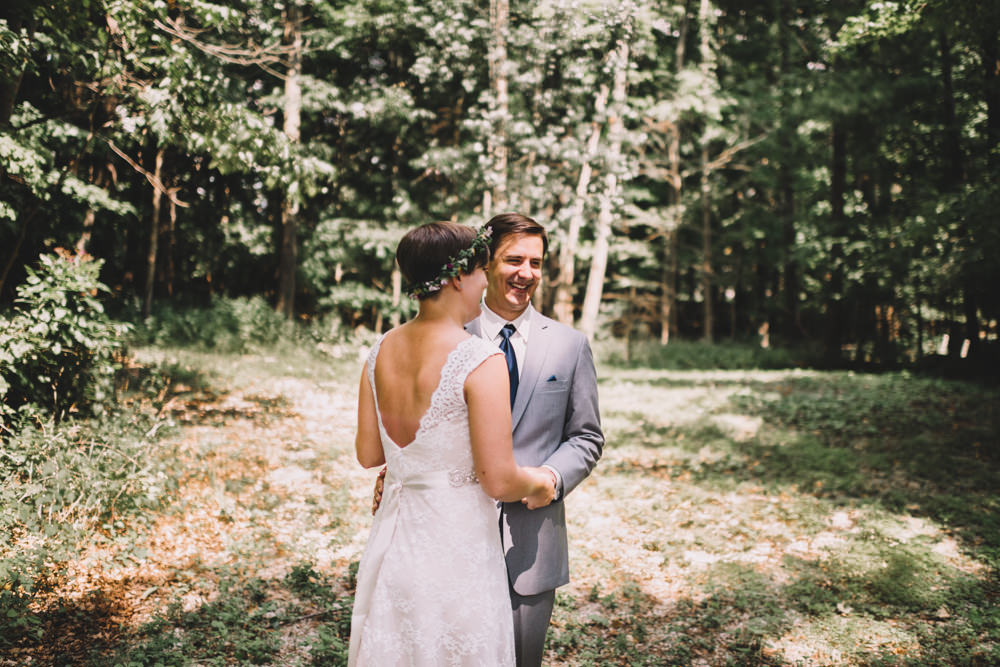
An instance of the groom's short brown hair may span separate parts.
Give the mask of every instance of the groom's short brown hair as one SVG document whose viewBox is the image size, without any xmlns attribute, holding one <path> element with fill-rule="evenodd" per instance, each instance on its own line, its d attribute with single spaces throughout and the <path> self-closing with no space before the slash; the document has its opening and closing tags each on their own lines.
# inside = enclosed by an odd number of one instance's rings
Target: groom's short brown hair
<svg viewBox="0 0 1000 667">
<path fill-rule="evenodd" d="M 517 213 L 504 213 L 493 217 L 485 226 L 493 229 L 490 239 L 490 245 L 491 255 L 495 256 L 498 248 L 506 237 L 516 234 L 536 235 L 542 239 L 543 247 L 543 255 L 547 253 L 548 241 L 545 228 L 530 217 Z"/>
</svg>

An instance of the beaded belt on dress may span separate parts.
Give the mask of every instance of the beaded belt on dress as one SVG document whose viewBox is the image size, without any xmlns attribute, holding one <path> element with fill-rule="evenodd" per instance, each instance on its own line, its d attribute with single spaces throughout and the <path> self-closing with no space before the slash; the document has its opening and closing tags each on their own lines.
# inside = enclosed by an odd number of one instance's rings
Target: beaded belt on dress
<svg viewBox="0 0 1000 667">
<path fill-rule="evenodd" d="M 399 479 L 390 468 L 386 474 L 384 482 L 386 487 L 402 487 L 414 489 L 428 489 L 448 487 L 459 487 L 472 484 L 478 484 L 478 480 L 473 469 L 458 469 L 430 471 L 409 475 L 404 479 Z"/>
</svg>

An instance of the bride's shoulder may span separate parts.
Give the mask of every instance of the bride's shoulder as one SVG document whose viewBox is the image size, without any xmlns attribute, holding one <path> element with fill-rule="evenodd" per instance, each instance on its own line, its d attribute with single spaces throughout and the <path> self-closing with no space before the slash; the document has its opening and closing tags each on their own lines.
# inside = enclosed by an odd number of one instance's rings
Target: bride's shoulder
<svg viewBox="0 0 1000 667">
<path fill-rule="evenodd" d="M 470 335 L 459 344 L 466 351 L 466 355 L 476 365 L 480 364 L 489 357 L 495 354 L 503 354 L 497 346 L 485 340 L 481 336 Z"/>
</svg>

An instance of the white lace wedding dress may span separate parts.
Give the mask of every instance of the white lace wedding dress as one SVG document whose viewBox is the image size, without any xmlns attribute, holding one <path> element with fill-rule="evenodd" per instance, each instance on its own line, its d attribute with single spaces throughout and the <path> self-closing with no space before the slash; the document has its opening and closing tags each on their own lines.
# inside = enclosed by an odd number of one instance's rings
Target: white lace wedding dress
<svg viewBox="0 0 1000 667">
<path fill-rule="evenodd" d="M 468 374 L 499 349 L 478 337 L 470 337 L 454 347 L 442 369 L 439 382 L 412 442 L 402 448 L 392 441 L 384 428 L 376 394 L 376 412 L 388 470 L 382 498 L 358 572 L 350 640 L 349 665 L 378 667 L 411 666 L 442 667 L 451 665 L 493 667 L 514 665 L 513 623 L 495 503 L 476 482 L 469 433 L 468 410 L 464 398 L 464 384 Z M 368 360 L 368 377 L 374 392 L 374 370 L 381 339 L 373 347 Z"/>
</svg>

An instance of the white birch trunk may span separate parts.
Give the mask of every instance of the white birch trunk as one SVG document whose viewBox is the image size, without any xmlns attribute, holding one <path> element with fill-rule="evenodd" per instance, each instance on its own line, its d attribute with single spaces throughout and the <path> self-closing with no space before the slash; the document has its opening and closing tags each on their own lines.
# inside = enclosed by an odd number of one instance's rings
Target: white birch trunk
<svg viewBox="0 0 1000 667">
<path fill-rule="evenodd" d="M 554 312 L 558 321 L 572 326 L 574 318 L 573 296 L 575 291 L 575 263 L 580 231 L 583 225 L 584 209 L 588 198 L 588 192 L 593 170 L 592 162 L 597 157 L 602 125 L 597 119 L 605 115 L 609 93 L 608 85 L 602 85 L 595 97 L 595 119 L 591 124 L 591 132 L 586 148 L 576 188 L 572 211 L 565 240 L 560 248 L 559 263 L 559 277 L 555 295 Z"/>
<path fill-rule="evenodd" d="M 626 107 L 626 96 L 629 62 L 629 43 L 625 37 L 618 41 L 613 58 L 614 78 L 612 93 L 612 104 L 608 124 L 609 145 L 607 158 L 608 172 L 605 177 L 605 187 L 601 200 L 592 259 L 580 321 L 580 328 L 592 341 L 595 335 L 606 270 L 613 221 L 615 216 L 616 201 L 620 199 L 620 187 L 618 182 L 624 126 L 623 118 Z"/>
<path fill-rule="evenodd" d="M 507 62 L 507 35 L 509 23 L 509 0 L 490 0 L 491 41 L 488 58 L 490 82 L 492 95 L 490 107 L 490 123 L 491 131 L 487 139 L 487 149 L 490 160 L 489 182 L 484 193 L 483 212 L 485 219 L 492 217 L 494 210 L 498 213 L 503 211 L 507 205 L 507 160 L 506 125 L 509 112 L 509 104 Z"/>
</svg>

